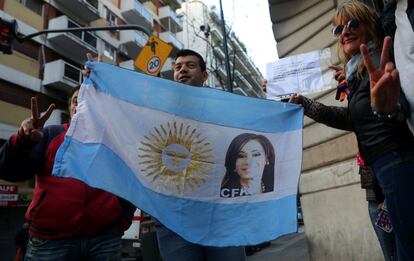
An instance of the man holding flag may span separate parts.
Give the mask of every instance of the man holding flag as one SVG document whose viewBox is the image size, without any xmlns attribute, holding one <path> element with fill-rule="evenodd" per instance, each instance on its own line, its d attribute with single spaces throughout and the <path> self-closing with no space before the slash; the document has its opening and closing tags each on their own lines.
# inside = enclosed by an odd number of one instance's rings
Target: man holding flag
<svg viewBox="0 0 414 261">
<path fill-rule="evenodd" d="M 196 88 L 192 86 L 201 86 L 208 77 L 203 60 L 197 53 L 189 50 L 180 51 L 174 65 L 174 82 L 124 69 L 108 64 L 92 62 L 86 63 L 91 72 L 84 82 L 80 91 L 78 108 L 64 141 L 57 152 L 53 169 L 54 176 L 80 179 L 91 186 L 110 192 L 129 201 L 162 223 L 158 230 L 161 252 L 165 260 L 245 260 L 243 245 L 253 245 L 274 239 L 281 235 L 297 231 L 296 193 L 301 164 L 303 111 L 300 106 L 241 96 L 210 88 Z M 220 197 L 220 189 L 226 170 L 236 175 L 234 179 L 246 193 L 242 196 L 227 198 Z M 246 136 L 257 138 L 237 142 L 237 146 L 229 146 L 234 138 Z M 265 176 L 272 175 L 269 179 L 261 179 L 264 169 L 270 169 Z M 266 137 L 270 145 L 262 144 L 258 137 Z M 227 163 L 226 150 L 230 153 L 231 160 Z M 248 177 L 253 182 L 240 182 Z M 271 146 L 275 153 L 268 153 Z"/>
<path fill-rule="evenodd" d="M 245 260 L 244 246 L 232 247 L 218 247 L 204 246 L 192 243 L 184 239 L 177 234 L 166 227 L 159 222 L 157 222 L 157 236 L 161 255 L 164 261 L 201 261 L 205 260 L 212 261 L 229 261 L 227 260 L 241 261 Z M 205 62 L 201 55 L 194 51 L 187 49 L 183 49 L 178 52 L 173 65 L 174 75 L 174 80 L 178 82 L 190 85 L 196 87 L 202 87 L 207 79 L 208 75 Z"/>
</svg>

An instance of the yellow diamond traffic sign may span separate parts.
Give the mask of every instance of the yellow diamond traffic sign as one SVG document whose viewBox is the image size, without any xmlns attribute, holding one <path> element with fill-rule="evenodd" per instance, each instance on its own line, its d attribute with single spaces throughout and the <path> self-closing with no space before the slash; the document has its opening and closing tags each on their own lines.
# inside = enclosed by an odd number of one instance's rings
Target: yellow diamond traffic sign
<svg viewBox="0 0 414 261">
<path fill-rule="evenodd" d="M 172 50 L 173 48 L 172 46 L 155 36 L 150 36 L 147 43 L 143 48 L 137 57 L 134 63 L 135 67 L 148 74 L 152 75 L 157 76 Z"/>
</svg>

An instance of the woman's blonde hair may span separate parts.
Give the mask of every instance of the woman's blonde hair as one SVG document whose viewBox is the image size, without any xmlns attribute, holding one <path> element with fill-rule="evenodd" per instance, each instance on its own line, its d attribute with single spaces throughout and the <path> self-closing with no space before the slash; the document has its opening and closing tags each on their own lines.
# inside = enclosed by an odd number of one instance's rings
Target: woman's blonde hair
<svg viewBox="0 0 414 261">
<path fill-rule="evenodd" d="M 348 21 L 352 19 L 357 20 L 363 25 L 365 26 L 368 36 L 368 40 L 372 41 L 373 45 L 370 49 L 370 53 L 375 52 L 373 51 L 381 50 L 383 41 L 383 35 L 380 26 L 379 15 L 374 11 L 370 7 L 363 3 L 355 0 L 351 0 L 344 3 L 338 7 L 332 19 L 332 23 L 335 25 L 343 23 L 344 21 Z M 342 45 L 338 37 L 337 46 L 337 52 L 339 60 L 345 65 L 352 57 L 352 56 L 344 52 Z M 358 78 L 362 78 L 362 72 L 365 67 L 363 60 L 362 59 L 358 65 Z"/>
</svg>

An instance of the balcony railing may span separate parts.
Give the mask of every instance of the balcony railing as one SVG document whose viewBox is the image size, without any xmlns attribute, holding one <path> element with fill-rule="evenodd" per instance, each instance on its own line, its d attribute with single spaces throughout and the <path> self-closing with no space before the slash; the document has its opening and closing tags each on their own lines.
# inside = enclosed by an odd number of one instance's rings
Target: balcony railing
<svg viewBox="0 0 414 261">
<path fill-rule="evenodd" d="M 18 24 L 20 20 L 21 21 L 34 28 L 38 30 L 42 30 L 43 28 L 43 19 L 42 15 L 39 14 L 26 7 L 26 6 L 20 3 L 23 1 L 9 0 L 5 0 L 7 1 L 2 1 L 2 11 L 3 11 L 13 17 L 13 18 L 18 19 Z M 0 15 L 3 19 L 3 15 Z"/>
<path fill-rule="evenodd" d="M 240 95 L 248 96 L 248 95 L 243 89 L 239 87 L 235 87 L 234 89 L 233 87 L 233 92 Z"/>
<path fill-rule="evenodd" d="M 166 31 L 167 32 L 163 32 L 159 34 L 160 39 L 168 43 L 172 44 L 175 49 L 179 50 L 183 48 L 183 44 L 177 39 L 175 35 L 170 32 Z"/>
<path fill-rule="evenodd" d="M 218 70 L 217 68 L 219 74 L 222 78 L 223 81 L 226 81 L 227 79 L 227 74 L 225 69 L 224 66 L 220 66 L 219 68 L 218 66 Z"/>
<path fill-rule="evenodd" d="M 128 23 L 133 24 L 137 24 L 145 27 L 150 31 L 152 30 L 153 22 L 153 17 L 152 15 L 146 8 L 143 4 L 136 0 L 125 0 L 121 1 L 121 13 L 122 15 Z"/>
<path fill-rule="evenodd" d="M 135 60 L 130 59 L 132 60 L 127 60 L 123 62 L 119 63 L 119 67 L 131 70 L 135 70 L 134 61 Z"/>
<path fill-rule="evenodd" d="M 91 47 L 96 48 L 97 44 L 97 39 L 95 36 L 88 32 L 68 32 L 83 41 Z M 81 27 L 78 25 L 74 22 L 70 20 L 68 20 L 68 28 L 76 28 Z"/>
<path fill-rule="evenodd" d="M 79 18 L 84 21 L 89 23 L 90 22 L 96 20 L 101 16 L 99 16 L 98 5 L 98 0 L 55 0 L 56 3 L 58 8 L 60 7 L 64 7 L 65 9 L 70 11 Z"/>
<path fill-rule="evenodd" d="M 224 39 L 222 33 L 218 29 L 214 28 L 212 30 L 211 28 L 211 33 L 212 37 L 213 45 L 219 47 L 223 50 L 224 50 Z M 228 51 L 229 53 L 233 52 L 233 48 L 230 43 L 229 41 L 227 45 L 228 47 Z"/>
<path fill-rule="evenodd" d="M 224 60 L 225 58 L 224 52 L 220 49 L 222 48 L 216 47 L 213 49 L 214 54 L 215 54 L 221 59 L 219 60 Z"/>
<path fill-rule="evenodd" d="M 85 58 L 85 54 L 89 52 L 93 54 L 93 55 L 97 55 L 97 37 L 89 32 L 78 31 L 76 32 L 71 32 L 49 33 L 47 37 L 53 49 L 64 56 L 79 62 L 79 63 L 83 62 Z M 49 21 L 49 29 L 76 28 L 80 27 L 78 24 L 71 20 L 66 16 L 60 16 Z"/>
<path fill-rule="evenodd" d="M 178 32 L 183 30 L 182 23 L 181 19 L 177 17 L 177 16 L 174 10 L 169 6 L 164 6 L 159 9 L 159 15 L 160 21 L 164 28 L 174 33 Z"/>
<path fill-rule="evenodd" d="M 136 31 L 131 31 L 125 30 L 127 31 L 121 31 L 120 47 L 121 51 L 122 51 L 127 54 L 130 58 L 135 59 L 138 55 L 140 51 L 146 44 L 148 40 L 148 36 L 143 33 L 144 32 Z"/>
<path fill-rule="evenodd" d="M 41 81 L 38 77 L 34 77 L 21 71 L 5 65 L 0 63 L 0 79 L 4 80 L 31 90 L 36 92 L 40 92 L 41 88 Z"/>
</svg>

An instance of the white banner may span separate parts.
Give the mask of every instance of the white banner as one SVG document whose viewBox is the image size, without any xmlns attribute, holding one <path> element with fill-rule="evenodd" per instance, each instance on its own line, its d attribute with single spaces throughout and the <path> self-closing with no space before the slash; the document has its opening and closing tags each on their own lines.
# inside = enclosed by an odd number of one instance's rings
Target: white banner
<svg viewBox="0 0 414 261">
<path fill-rule="evenodd" d="M 273 98 L 278 96 L 296 93 L 304 93 L 320 91 L 324 89 L 328 89 L 333 87 L 333 70 L 329 70 L 331 53 L 329 47 L 320 51 L 315 51 L 298 55 L 286 57 L 275 62 L 267 64 L 267 98 Z"/>
</svg>

